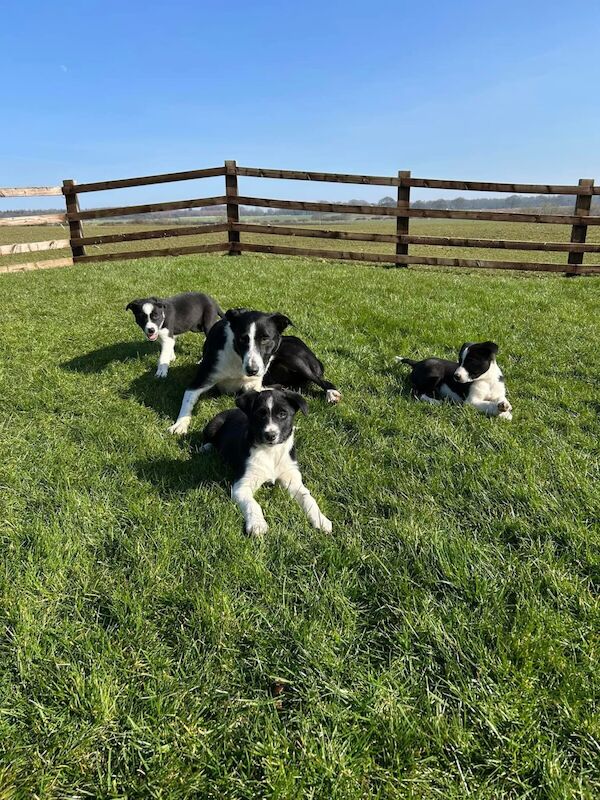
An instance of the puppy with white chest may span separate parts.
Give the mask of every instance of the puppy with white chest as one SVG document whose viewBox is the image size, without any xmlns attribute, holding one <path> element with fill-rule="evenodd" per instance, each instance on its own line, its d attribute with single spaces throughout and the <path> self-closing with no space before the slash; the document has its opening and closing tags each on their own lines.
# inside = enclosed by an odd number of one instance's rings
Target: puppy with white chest
<svg viewBox="0 0 600 800">
<path fill-rule="evenodd" d="M 462 345 L 457 362 L 434 358 L 417 361 L 408 358 L 396 357 L 397 361 L 408 365 L 413 369 L 410 376 L 413 394 L 422 401 L 436 404 L 442 399 L 472 405 L 484 414 L 508 420 L 512 419 L 512 407 L 506 396 L 506 388 L 503 375 L 496 361 L 498 346 L 494 342 L 488 341 L 481 343 L 466 343 Z"/>
<path fill-rule="evenodd" d="M 205 293 L 189 292 L 166 298 L 150 297 L 131 301 L 125 309 L 132 311 L 138 324 L 149 341 L 161 341 L 161 349 L 156 377 L 163 378 L 167 376 L 170 363 L 175 359 L 175 336 L 188 332 L 203 332 L 207 334 L 218 320 L 223 317 L 223 313 L 216 301 Z"/>
<path fill-rule="evenodd" d="M 177 420 L 168 430 L 174 434 L 184 434 L 188 431 L 192 411 L 200 396 L 214 387 L 225 393 L 234 393 L 238 391 L 260 390 L 264 386 L 283 385 L 289 388 L 302 388 L 311 382 L 322 388 L 329 403 L 338 403 L 342 396 L 334 385 L 324 379 L 323 365 L 305 343 L 295 336 L 282 336 L 283 331 L 292 323 L 286 315 L 279 313 L 268 313 L 246 309 L 231 309 L 226 312 L 225 317 L 212 328 L 204 344 L 203 355 L 195 377 L 185 393 Z"/>
<path fill-rule="evenodd" d="M 269 530 L 261 508 L 253 494 L 265 483 L 278 483 L 283 486 L 302 508 L 313 527 L 330 533 L 333 524 L 322 513 L 317 503 L 303 483 L 301 474 L 297 463 L 294 442 L 294 419 L 297 412 L 307 413 L 307 403 L 301 395 L 278 388 L 272 388 L 257 392 L 252 390 L 240 395 L 236 400 L 237 408 L 221 412 L 208 423 L 203 432 L 204 445 L 202 451 L 208 450 L 214 447 L 234 471 L 234 481 L 231 495 L 243 514 L 246 533 L 257 536 Z"/>
</svg>

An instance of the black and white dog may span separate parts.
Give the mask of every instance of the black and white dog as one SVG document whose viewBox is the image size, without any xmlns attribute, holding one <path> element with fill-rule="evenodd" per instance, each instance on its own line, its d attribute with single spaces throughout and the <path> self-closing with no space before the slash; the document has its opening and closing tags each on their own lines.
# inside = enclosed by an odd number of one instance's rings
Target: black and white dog
<svg viewBox="0 0 600 800">
<path fill-rule="evenodd" d="M 156 378 L 163 378 L 167 376 L 169 365 L 174 359 L 175 337 L 186 332 L 203 332 L 207 334 L 223 313 L 216 301 L 206 294 L 190 292 L 163 299 L 155 297 L 132 300 L 125 309 L 132 311 L 138 324 L 149 341 L 161 340 L 161 350 Z"/>
<path fill-rule="evenodd" d="M 261 508 L 253 494 L 265 483 L 280 483 L 290 494 L 304 511 L 313 527 L 329 533 L 332 529 L 332 522 L 322 514 L 317 503 L 303 483 L 301 474 L 297 463 L 294 442 L 294 419 L 297 412 L 307 413 L 307 403 L 301 395 L 277 387 L 256 392 L 252 390 L 238 396 L 236 400 L 237 408 L 221 412 L 206 425 L 203 434 L 204 443 L 202 452 L 214 447 L 235 472 L 231 495 L 243 514 L 246 533 L 257 536 L 269 530 Z"/>
<path fill-rule="evenodd" d="M 327 402 L 338 403 L 342 396 L 334 385 L 323 378 L 324 368 L 313 352 L 298 337 L 281 335 L 292 321 L 282 313 L 267 313 L 245 309 L 231 309 L 225 313 L 225 318 L 213 326 L 204 343 L 203 356 L 192 384 L 185 392 L 177 420 L 168 430 L 174 434 L 185 434 L 189 427 L 192 411 L 200 395 L 215 387 L 225 394 L 239 391 L 259 390 L 264 386 L 280 384 L 290 388 L 302 388 L 312 381 L 325 391 Z"/>
<path fill-rule="evenodd" d="M 417 361 L 408 358 L 396 357 L 396 360 L 413 368 L 410 376 L 413 394 L 420 400 L 431 403 L 438 403 L 442 399 L 448 399 L 455 402 L 470 404 L 488 416 L 496 416 L 508 420 L 512 419 L 512 407 L 506 397 L 506 388 L 503 375 L 495 360 L 499 348 L 494 342 L 489 341 L 481 343 L 464 343 L 460 349 L 458 362 L 434 358 Z"/>
</svg>

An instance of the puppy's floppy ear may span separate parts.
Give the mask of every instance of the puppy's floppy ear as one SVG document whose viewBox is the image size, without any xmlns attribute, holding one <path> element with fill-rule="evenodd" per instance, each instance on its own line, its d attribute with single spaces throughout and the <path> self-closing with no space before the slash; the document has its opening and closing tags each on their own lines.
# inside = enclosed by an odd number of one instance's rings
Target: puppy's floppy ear
<svg viewBox="0 0 600 800">
<path fill-rule="evenodd" d="M 247 312 L 249 310 L 246 308 L 233 308 L 228 310 L 225 314 L 225 319 L 231 321 L 239 316 L 243 313 Z"/>
<path fill-rule="evenodd" d="M 461 345 L 458 356 L 458 360 L 461 361 L 464 354 L 464 352 L 467 348 L 472 346 L 475 342 L 466 342 Z"/>
<path fill-rule="evenodd" d="M 498 345 L 494 342 L 490 341 L 486 341 L 481 344 L 481 347 L 486 349 L 487 350 L 492 354 L 490 355 L 496 355 L 498 351 Z"/>
<path fill-rule="evenodd" d="M 235 399 L 236 406 L 241 410 L 248 416 L 250 415 L 255 400 L 258 395 L 258 392 L 251 390 L 246 392 L 238 394 Z"/>
<path fill-rule="evenodd" d="M 134 314 L 136 310 L 136 309 L 140 307 L 141 301 L 139 300 L 133 300 L 127 305 L 125 310 L 131 310 Z"/>
<path fill-rule="evenodd" d="M 290 318 L 285 315 L 281 313 L 277 312 L 270 315 L 270 318 L 274 323 L 280 334 L 289 326 L 293 324 Z"/>
<path fill-rule="evenodd" d="M 297 411 L 301 411 L 304 415 L 308 415 L 308 406 L 306 401 L 304 397 L 297 393 L 289 391 L 285 391 L 284 393 L 287 400 L 293 408 Z"/>
</svg>

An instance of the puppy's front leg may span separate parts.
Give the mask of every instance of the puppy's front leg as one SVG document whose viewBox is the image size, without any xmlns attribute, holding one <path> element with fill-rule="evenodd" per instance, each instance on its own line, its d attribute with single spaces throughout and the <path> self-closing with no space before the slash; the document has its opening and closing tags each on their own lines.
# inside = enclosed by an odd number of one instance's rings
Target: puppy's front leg
<svg viewBox="0 0 600 800">
<path fill-rule="evenodd" d="M 332 524 L 330 520 L 323 515 L 316 501 L 304 484 L 299 469 L 295 468 L 287 471 L 278 477 L 278 482 L 284 487 L 303 510 L 307 516 L 312 526 L 328 533 L 332 532 Z"/>
<path fill-rule="evenodd" d="M 174 350 L 175 346 L 175 338 L 168 335 L 161 336 L 161 351 L 157 370 L 154 377 L 161 378 L 167 377 L 169 365 L 175 358 Z"/>
<path fill-rule="evenodd" d="M 488 401 L 476 397 L 474 398 L 469 398 L 465 401 L 487 416 L 499 416 L 501 412 L 498 401 Z"/>
<path fill-rule="evenodd" d="M 268 526 L 264 517 L 261 507 L 254 498 L 254 493 L 262 485 L 262 481 L 245 479 L 243 477 L 232 486 L 232 498 L 237 504 L 241 511 L 244 518 L 246 533 L 253 536 L 260 536 L 268 531 Z"/>
<path fill-rule="evenodd" d="M 213 383 L 209 383 L 197 389 L 187 389 L 184 393 L 181 407 L 177 419 L 174 424 L 169 427 L 168 431 L 172 434 L 182 435 L 187 433 L 191 422 L 191 415 L 194 407 L 201 395 L 206 392 L 212 387 Z"/>
<path fill-rule="evenodd" d="M 212 363 L 204 360 L 200 363 L 195 377 L 190 387 L 185 391 L 177 420 L 168 430 L 173 434 L 183 434 L 187 433 L 191 420 L 191 415 L 194 407 L 199 397 L 204 393 L 210 390 L 214 385 L 214 367 Z"/>
</svg>

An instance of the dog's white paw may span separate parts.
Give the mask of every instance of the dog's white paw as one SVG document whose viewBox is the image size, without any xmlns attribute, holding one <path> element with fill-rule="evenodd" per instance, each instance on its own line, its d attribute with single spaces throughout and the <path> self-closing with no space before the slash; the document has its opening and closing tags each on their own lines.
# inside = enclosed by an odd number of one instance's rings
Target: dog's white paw
<svg viewBox="0 0 600 800">
<path fill-rule="evenodd" d="M 268 525 L 264 519 L 251 519 L 246 525 L 246 533 L 253 537 L 258 538 L 264 535 L 268 530 Z"/>
<path fill-rule="evenodd" d="M 508 412 L 512 411 L 512 407 L 509 401 L 505 398 L 498 403 L 498 411 L 501 412 Z"/>
<path fill-rule="evenodd" d="M 167 376 L 169 367 L 168 364 L 159 364 L 159 365 L 156 371 L 155 376 L 157 378 L 166 378 Z"/>
<path fill-rule="evenodd" d="M 328 403 L 335 404 L 339 403 L 342 398 L 341 394 L 338 390 L 334 389 L 327 389 L 326 392 L 326 400 Z"/>
<path fill-rule="evenodd" d="M 318 524 L 315 527 L 327 533 L 332 533 L 332 523 L 329 519 L 322 515 L 319 518 Z"/>
<path fill-rule="evenodd" d="M 177 435 L 183 435 L 187 433 L 190 425 L 191 419 L 190 417 L 183 417 L 178 419 L 174 424 L 170 426 L 168 430 L 170 434 Z"/>
<path fill-rule="evenodd" d="M 499 419 L 502 419 L 507 421 L 511 421 L 513 417 L 511 411 L 502 411 L 498 416 Z"/>
</svg>

